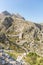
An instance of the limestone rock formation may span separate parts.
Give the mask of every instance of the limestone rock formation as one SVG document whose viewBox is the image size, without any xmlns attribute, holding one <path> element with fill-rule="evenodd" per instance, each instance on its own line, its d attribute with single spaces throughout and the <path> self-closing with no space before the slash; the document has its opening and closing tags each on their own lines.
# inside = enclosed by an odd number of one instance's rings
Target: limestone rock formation
<svg viewBox="0 0 43 65">
<path fill-rule="evenodd" d="M 38 55 L 43 56 L 43 25 L 41 24 L 34 23 L 26 20 L 22 17 L 19 16 L 21 15 L 11 15 L 7 12 L 5 11 L 3 12 L 5 15 L 0 14 L 0 44 L 3 48 L 4 46 L 4 50 L 6 47 L 7 49 L 6 44 L 7 43 L 9 49 L 13 49 L 19 52 L 28 52 L 26 51 L 30 52 L 28 51 L 36 52 Z M 3 35 L 4 33 L 4 37 Z M 4 41 L 4 42 L 3 43 L 3 41 Z M 19 48 L 19 49 L 18 50 L 18 48 Z"/>
</svg>

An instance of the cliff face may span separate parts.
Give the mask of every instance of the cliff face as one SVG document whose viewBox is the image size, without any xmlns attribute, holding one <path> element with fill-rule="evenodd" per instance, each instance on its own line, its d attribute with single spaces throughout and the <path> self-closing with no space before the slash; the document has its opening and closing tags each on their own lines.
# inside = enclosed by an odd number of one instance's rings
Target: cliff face
<svg viewBox="0 0 43 65">
<path fill-rule="evenodd" d="M 0 48 L 7 49 L 14 49 L 19 52 L 28 52 L 29 51 L 36 52 L 38 55 L 43 56 L 43 25 L 35 23 L 28 21 L 26 21 L 24 17 L 20 16 L 19 14 L 17 15 L 14 14 L 12 15 L 9 13 L 5 11 L 5 12 L 0 14 Z"/>
</svg>

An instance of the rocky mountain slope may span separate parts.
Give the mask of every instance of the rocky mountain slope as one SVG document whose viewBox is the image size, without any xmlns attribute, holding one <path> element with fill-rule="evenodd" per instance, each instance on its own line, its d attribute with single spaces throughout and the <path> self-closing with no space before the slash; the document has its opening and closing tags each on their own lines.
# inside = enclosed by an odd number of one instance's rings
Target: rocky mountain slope
<svg viewBox="0 0 43 65">
<path fill-rule="evenodd" d="M 10 14 L 9 12 L 5 11 L 1 13 L 0 14 L 0 50 L 1 48 L 4 49 L 12 49 L 18 52 L 30 52 L 28 51 L 34 52 L 41 56 L 43 56 L 43 24 L 39 24 L 35 23 L 25 20 L 25 18 L 18 14 Z"/>
</svg>

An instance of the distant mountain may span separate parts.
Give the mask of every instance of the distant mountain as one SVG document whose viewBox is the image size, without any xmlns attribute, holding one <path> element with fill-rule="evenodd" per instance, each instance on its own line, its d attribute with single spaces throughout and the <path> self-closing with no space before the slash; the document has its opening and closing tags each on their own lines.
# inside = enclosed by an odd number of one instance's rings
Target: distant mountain
<svg viewBox="0 0 43 65">
<path fill-rule="evenodd" d="M 12 15 L 7 11 L 3 11 L 2 14 L 7 15 Z"/>
<path fill-rule="evenodd" d="M 24 16 L 23 18 L 18 12 L 16 15 L 17 17 L 25 20 Z"/>
<path fill-rule="evenodd" d="M 21 19 L 25 20 L 25 18 L 18 13 L 16 14 L 12 14 L 12 17 Z"/>
<path fill-rule="evenodd" d="M 5 14 L 3 15 L 2 16 L 3 16 L 2 18 L 1 15 L 0 15 L 1 18 L 0 21 L 0 46 L 5 49 L 13 49 L 18 52 L 27 52 L 31 51 L 32 52 L 36 52 L 38 55 L 43 56 L 43 25 L 35 23 L 28 21 L 25 20 L 25 18 L 18 14 L 13 14 L 12 16 L 9 12 L 5 11 L 1 13 Z M 9 16 L 8 17 L 8 15 L 9 15 Z"/>
</svg>

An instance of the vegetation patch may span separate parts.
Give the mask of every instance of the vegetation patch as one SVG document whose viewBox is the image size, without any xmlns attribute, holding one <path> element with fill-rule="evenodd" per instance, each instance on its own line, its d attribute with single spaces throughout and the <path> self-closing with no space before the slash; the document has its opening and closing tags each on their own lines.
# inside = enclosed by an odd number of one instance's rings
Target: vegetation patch
<svg viewBox="0 0 43 65">
<path fill-rule="evenodd" d="M 43 65 L 43 57 L 38 56 L 36 53 L 33 53 L 29 52 L 31 53 L 27 54 L 26 58 L 25 56 L 24 59 L 26 62 L 30 63 L 30 65 Z"/>
</svg>

